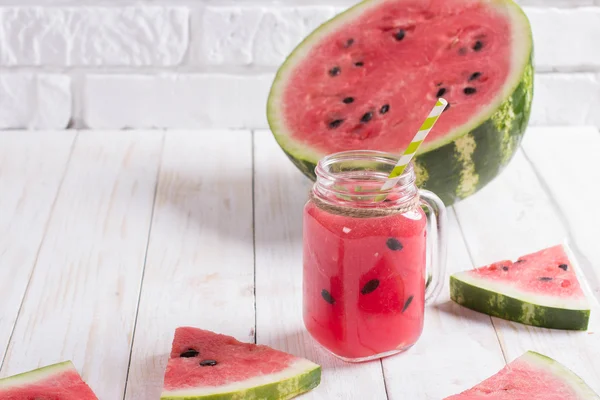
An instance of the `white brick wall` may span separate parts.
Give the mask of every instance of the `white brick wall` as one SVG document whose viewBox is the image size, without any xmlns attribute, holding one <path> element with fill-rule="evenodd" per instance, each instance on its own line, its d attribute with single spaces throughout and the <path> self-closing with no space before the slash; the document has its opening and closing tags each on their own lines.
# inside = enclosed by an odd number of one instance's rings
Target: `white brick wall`
<svg viewBox="0 0 600 400">
<path fill-rule="evenodd" d="M 200 128 L 207 127 L 266 128 L 265 108 L 266 98 L 275 69 L 301 39 L 322 22 L 355 1 L 348 0 L 0 0 L 0 128 L 58 129 L 66 127 L 112 128 Z M 600 0 L 520 0 L 533 25 L 536 49 L 537 83 L 532 124 L 600 124 Z"/>
</svg>

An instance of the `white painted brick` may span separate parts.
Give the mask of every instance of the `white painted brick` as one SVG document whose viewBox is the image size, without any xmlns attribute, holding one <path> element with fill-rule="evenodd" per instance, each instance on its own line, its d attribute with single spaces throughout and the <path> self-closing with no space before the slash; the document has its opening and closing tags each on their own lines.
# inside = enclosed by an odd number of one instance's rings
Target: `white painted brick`
<svg viewBox="0 0 600 400">
<path fill-rule="evenodd" d="M 323 22 L 332 17 L 335 13 L 334 7 L 310 6 L 300 7 L 209 7 L 204 11 L 203 18 L 201 49 L 195 49 L 193 54 L 201 54 L 196 58 L 200 62 L 205 62 L 212 65 L 222 65 L 226 64 L 243 65 L 253 64 L 261 66 L 278 66 L 291 51 L 302 39 Z"/>
<path fill-rule="evenodd" d="M 93 75 L 86 78 L 84 90 L 84 123 L 91 128 L 206 128 L 220 127 L 235 128 L 266 128 L 266 102 L 273 75 L 248 76 L 212 75 L 192 74 L 188 75 L 165 74 L 161 75 Z"/>
<path fill-rule="evenodd" d="M 71 117 L 71 101 L 70 78 L 62 75 L 47 74 L 5 73 L 0 75 L 0 129 L 63 129 L 67 126 Z"/>
<path fill-rule="evenodd" d="M 253 45 L 254 63 L 258 65 L 271 66 L 278 66 L 301 41 L 311 32 L 321 24 L 335 15 L 335 11 L 333 7 L 305 7 L 301 8 L 296 8 L 274 9 L 267 11 L 263 16 L 257 31 L 253 39 Z"/>
<path fill-rule="evenodd" d="M 538 69 L 548 71 L 560 69 L 587 69 L 600 67 L 600 8 L 596 7 L 592 8 L 585 7 L 572 9 L 558 9 L 526 8 L 526 12 L 531 21 L 534 37 L 536 65 Z"/>
<path fill-rule="evenodd" d="M 196 54 L 200 54 L 199 58 L 209 64 L 216 65 L 228 64 L 245 65 L 252 63 L 252 43 L 265 9 L 258 7 L 207 7 L 203 14 L 202 27 L 202 48 L 200 52 L 195 51 Z"/>
<path fill-rule="evenodd" d="M 561 74 L 552 73 L 550 74 L 537 74 L 535 81 L 535 90 L 532 110 L 531 125 L 591 125 L 600 126 L 600 83 L 599 76 L 593 73 Z"/>
<path fill-rule="evenodd" d="M 163 66 L 176 65 L 180 63 L 188 46 L 188 10 L 180 7 L 139 6 L 133 7 L 30 7 L 0 7 L 0 64 L 6 66 L 27 65 L 82 66 Z"/>
</svg>

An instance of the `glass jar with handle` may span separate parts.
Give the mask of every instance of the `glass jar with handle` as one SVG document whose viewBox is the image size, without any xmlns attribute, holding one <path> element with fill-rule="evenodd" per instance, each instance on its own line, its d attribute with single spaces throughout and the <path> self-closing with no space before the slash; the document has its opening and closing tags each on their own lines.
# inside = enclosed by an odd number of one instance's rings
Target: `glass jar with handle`
<svg viewBox="0 0 600 400">
<path fill-rule="evenodd" d="M 320 161 L 316 169 L 317 178 L 304 210 L 303 223 L 303 313 L 305 326 L 313 338 L 333 354 L 346 361 L 359 362 L 391 355 L 406 350 L 418 340 L 423 328 L 425 303 L 435 298 L 443 285 L 446 256 L 446 221 L 445 208 L 441 200 L 433 193 L 416 188 L 414 167 L 409 165 L 394 186 L 387 190 L 380 190 L 399 159 L 393 155 L 375 151 L 348 151 L 327 156 Z"/>
</svg>

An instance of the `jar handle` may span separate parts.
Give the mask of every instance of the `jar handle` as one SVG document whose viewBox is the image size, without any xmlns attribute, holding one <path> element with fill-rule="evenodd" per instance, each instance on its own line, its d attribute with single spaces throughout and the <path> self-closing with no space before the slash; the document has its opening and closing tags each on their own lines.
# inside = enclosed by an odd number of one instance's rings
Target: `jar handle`
<svg viewBox="0 0 600 400">
<path fill-rule="evenodd" d="M 427 304 L 431 303 L 439 294 L 444 285 L 446 270 L 447 248 L 447 222 L 446 207 L 440 198 L 432 192 L 425 190 L 420 190 L 421 205 L 428 209 L 427 216 L 427 243 L 428 263 L 426 273 L 427 279 L 426 283 L 425 302 Z"/>
</svg>

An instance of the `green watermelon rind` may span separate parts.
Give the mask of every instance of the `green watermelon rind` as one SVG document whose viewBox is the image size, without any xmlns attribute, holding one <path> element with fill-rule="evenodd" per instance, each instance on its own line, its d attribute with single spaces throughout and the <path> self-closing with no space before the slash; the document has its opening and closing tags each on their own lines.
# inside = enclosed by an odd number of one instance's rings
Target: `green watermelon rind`
<svg viewBox="0 0 600 400">
<path fill-rule="evenodd" d="M 572 371 L 554 359 L 533 351 L 529 351 L 519 358 L 530 364 L 534 364 L 538 368 L 546 370 L 556 377 L 559 380 L 569 385 L 581 399 L 592 400 L 600 400 L 600 396 L 596 393 L 586 384 L 584 380 Z"/>
<path fill-rule="evenodd" d="M 456 303 L 472 310 L 503 319 L 517 322 L 527 325 L 553 329 L 586 331 L 588 327 L 590 312 L 589 306 L 585 308 L 585 303 L 580 302 L 572 303 L 565 301 L 564 307 L 560 307 L 555 304 L 551 306 L 540 304 L 534 295 L 522 294 L 519 299 L 515 295 L 510 296 L 484 287 L 485 282 L 478 283 L 473 279 L 468 279 L 468 272 L 463 272 L 450 276 L 450 297 Z"/>
<path fill-rule="evenodd" d="M 58 363 L 16 375 L 1 379 L 0 380 L 0 389 L 16 388 L 45 380 L 53 376 L 58 375 L 66 371 L 76 370 L 71 361 L 66 361 L 64 362 Z"/>
<path fill-rule="evenodd" d="M 208 393 L 206 388 L 191 388 L 183 390 L 171 391 L 162 392 L 161 400 L 236 400 L 247 399 L 282 400 L 291 399 L 303 393 L 310 391 L 319 385 L 321 380 L 321 367 L 307 360 L 301 359 L 287 369 L 271 375 L 264 375 L 258 378 L 261 380 L 276 378 L 272 382 L 261 384 L 256 384 L 255 378 L 231 384 L 237 386 L 235 389 L 221 393 L 214 392 L 222 389 L 218 387 L 211 388 Z M 277 379 L 274 375 L 278 375 Z"/>
<path fill-rule="evenodd" d="M 527 18 L 521 8 L 511 0 L 490 0 L 490 3 L 496 4 L 509 14 L 515 28 L 524 39 L 516 42 L 515 53 L 524 53 L 516 60 L 508 80 L 511 84 L 506 85 L 503 93 L 468 124 L 461 126 L 441 139 L 421 147 L 415 160 L 419 186 L 435 192 L 448 206 L 473 194 L 485 186 L 497 176 L 511 160 L 519 147 L 529 121 L 533 96 L 533 47 L 531 27 Z M 290 138 L 283 121 L 278 117 L 282 94 L 290 73 L 295 65 L 320 38 L 330 33 L 368 8 L 379 4 L 377 0 L 365 0 L 322 25 L 305 39 L 290 55 L 277 73 L 270 92 L 267 107 L 267 118 L 273 135 L 285 153 L 301 172 L 312 180 L 316 178 L 314 170 L 319 159 L 325 155 L 315 151 Z M 523 50 L 517 46 L 527 46 Z"/>
</svg>

